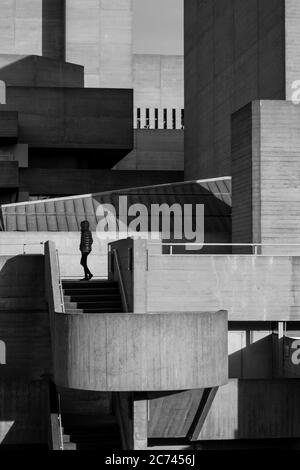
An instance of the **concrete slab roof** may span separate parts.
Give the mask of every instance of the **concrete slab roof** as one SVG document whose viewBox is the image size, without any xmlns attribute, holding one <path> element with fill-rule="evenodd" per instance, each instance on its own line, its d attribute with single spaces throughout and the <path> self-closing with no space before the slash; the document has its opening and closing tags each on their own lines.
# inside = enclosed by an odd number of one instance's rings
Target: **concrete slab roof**
<svg viewBox="0 0 300 470">
<path fill-rule="evenodd" d="M 80 222 L 84 219 L 89 220 L 91 230 L 95 230 L 98 222 L 96 212 L 100 204 L 109 204 L 113 205 L 117 214 L 119 206 L 119 196 L 127 196 L 127 206 L 138 203 L 148 207 L 152 204 L 161 204 L 166 203 L 170 205 L 175 203 L 184 204 L 205 204 L 205 217 L 220 220 L 220 225 L 224 224 L 224 219 L 231 217 L 231 177 L 201 180 L 142 187 L 111 191 L 99 193 L 48 199 L 36 201 L 2 205 L 1 209 L 2 231 L 59 231 L 70 232 L 80 230 Z"/>
</svg>

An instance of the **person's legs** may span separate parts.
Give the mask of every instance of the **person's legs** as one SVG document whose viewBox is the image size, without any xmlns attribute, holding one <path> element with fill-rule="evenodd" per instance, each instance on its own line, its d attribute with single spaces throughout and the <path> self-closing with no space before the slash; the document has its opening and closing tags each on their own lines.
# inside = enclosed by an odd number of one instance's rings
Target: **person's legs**
<svg viewBox="0 0 300 470">
<path fill-rule="evenodd" d="M 82 253 L 82 255 L 80 263 L 82 266 L 84 270 L 84 274 L 86 279 L 88 279 L 89 275 L 88 277 L 87 259 L 87 255 L 89 254 L 85 253 Z"/>
<path fill-rule="evenodd" d="M 83 267 L 84 269 L 85 279 L 91 279 L 93 276 L 89 269 L 87 265 L 87 258 L 89 254 L 90 253 L 82 253 L 81 261 L 80 263 Z"/>
<path fill-rule="evenodd" d="M 89 254 L 88 252 L 86 255 L 86 264 L 87 274 L 90 279 L 93 277 L 93 276 L 89 269 L 87 265 L 87 258 Z"/>
</svg>

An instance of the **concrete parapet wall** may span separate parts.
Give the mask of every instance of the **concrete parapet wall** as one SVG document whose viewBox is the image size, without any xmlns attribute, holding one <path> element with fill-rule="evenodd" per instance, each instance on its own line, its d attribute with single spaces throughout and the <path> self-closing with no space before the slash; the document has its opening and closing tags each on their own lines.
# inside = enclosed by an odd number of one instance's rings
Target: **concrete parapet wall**
<svg viewBox="0 0 300 470">
<path fill-rule="evenodd" d="M 181 390 L 216 386 L 227 382 L 228 375 L 227 366 L 227 312 L 206 313 L 202 312 L 198 314 L 190 313 L 171 313 L 146 315 L 124 314 L 126 313 L 82 315 L 55 314 L 55 378 L 57 385 L 83 390 L 120 391 Z"/>
</svg>

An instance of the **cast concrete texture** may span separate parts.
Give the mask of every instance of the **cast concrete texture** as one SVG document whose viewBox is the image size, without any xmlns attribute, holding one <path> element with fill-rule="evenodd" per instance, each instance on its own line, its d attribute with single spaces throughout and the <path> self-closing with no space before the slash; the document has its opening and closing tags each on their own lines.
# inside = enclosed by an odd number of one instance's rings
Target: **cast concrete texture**
<svg viewBox="0 0 300 470">
<path fill-rule="evenodd" d="M 172 130 L 172 109 L 176 109 L 177 119 L 176 126 L 177 130 L 181 128 L 181 111 L 184 107 L 184 60 L 183 56 L 171 55 L 148 55 L 136 54 L 133 60 L 133 75 L 134 103 L 135 113 L 137 108 L 141 108 L 141 129 L 146 125 L 146 108 L 150 109 L 150 128 L 154 128 L 154 110 L 156 107 L 159 111 L 159 128 L 163 130 L 163 110 L 165 107 L 168 111 L 168 128 Z M 134 125 L 136 128 L 136 115 Z"/>
<path fill-rule="evenodd" d="M 25 143 L 32 147 L 44 147 L 122 149 L 131 150 L 133 146 L 132 117 L 132 90 L 91 89 L 46 87 L 8 87 L 6 91 L 6 105 L 0 105 L 0 110 L 12 111 L 17 109 L 19 113 L 19 143 Z"/>
<path fill-rule="evenodd" d="M 0 33 L 1 53 L 6 54 L 37 55 L 76 63 L 85 67 L 85 86 L 90 87 L 132 88 L 132 0 L 79 0 L 1 0 L 0 5 Z"/>
<path fill-rule="evenodd" d="M 0 439 L 1 447 L 11 444 L 47 444 L 47 422 L 45 418 L 48 412 L 48 378 L 52 371 L 49 318 L 44 297 L 44 261 L 43 256 L 4 256 L 0 255 L 0 293 L 1 301 L 0 324 L 0 337 L 6 347 L 6 364 L 1 365 L 1 373 L 0 396 L 1 403 L 0 416 Z"/>
<path fill-rule="evenodd" d="M 115 167 L 115 169 L 122 170 L 142 170 L 147 171 L 152 170 L 184 171 L 184 131 L 180 130 L 172 130 L 134 129 L 134 150 L 121 160 Z"/>
<path fill-rule="evenodd" d="M 299 51 L 300 29 L 300 5 L 298 0 L 285 0 L 285 31 L 286 29 L 285 38 L 285 64 L 286 86 L 286 99 L 288 100 L 292 99 L 295 90 L 294 85 L 296 81 L 298 91 L 300 87 L 300 56 Z"/>
<path fill-rule="evenodd" d="M 183 56 L 151 55 L 136 54 L 133 58 L 134 117 L 134 150 L 125 157 L 115 168 L 122 170 L 183 170 L 184 162 L 184 134 L 182 130 L 181 112 L 184 107 L 184 69 Z M 137 108 L 140 108 L 140 129 L 137 129 Z M 155 129 L 155 109 L 158 109 L 158 129 Z M 167 109 L 167 129 L 164 129 L 164 109 Z M 176 110 L 175 130 L 173 129 L 172 110 Z M 146 109 L 149 109 L 149 123 L 146 122 Z M 148 129 L 143 129 L 147 124 Z"/>
<path fill-rule="evenodd" d="M 232 222 L 232 235 L 234 243 L 266 243 L 300 244 L 300 191 L 299 187 L 300 173 L 299 163 L 300 147 L 300 107 L 288 101 L 260 101 L 248 105 L 234 115 L 232 120 L 233 134 L 232 193 L 233 199 Z M 262 254 L 283 253 L 300 255 L 300 246 L 275 247 L 269 246 L 262 249 Z"/>
<path fill-rule="evenodd" d="M 3 80 L 7 86 L 18 86 L 63 87 L 75 87 L 79 88 L 84 86 L 84 70 L 82 66 L 52 59 L 33 55 L 26 56 L 22 55 L 0 54 L 0 80 Z"/>
<path fill-rule="evenodd" d="M 17 188 L 19 185 L 19 177 L 18 166 L 17 162 L 7 161 L 0 161 L 0 189 L 6 188 Z"/>
<path fill-rule="evenodd" d="M 18 137 L 18 113 L 15 111 L 8 111 L 2 110 L 0 107 L 0 144 L 6 143 L 8 139 L 9 140 L 16 141 Z"/>
<path fill-rule="evenodd" d="M 64 0 L 2 0 L 0 3 L 0 34 L 1 52 L 4 54 L 30 54 L 43 55 L 64 61 Z"/>
<path fill-rule="evenodd" d="M 78 0 L 66 0 L 66 60 L 85 66 L 85 86 L 89 87 L 132 88 L 132 0 Z"/>
<path fill-rule="evenodd" d="M 230 134 L 230 115 L 254 99 L 286 99 L 285 58 L 286 53 L 289 73 L 287 77 L 288 82 L 299 73 L 297 43 L 295 36 L 300 10 L 300 2 L 288 0 L 273 0 L 269 2 L 265 0 L 209 0 L 203 3 L 196 0 L 185 0 L 185 107 L 186 111 L 185 134 L 185 175 L 186 179 L 224 176 L 230 175 L 231 149 Z"/>
</svg>

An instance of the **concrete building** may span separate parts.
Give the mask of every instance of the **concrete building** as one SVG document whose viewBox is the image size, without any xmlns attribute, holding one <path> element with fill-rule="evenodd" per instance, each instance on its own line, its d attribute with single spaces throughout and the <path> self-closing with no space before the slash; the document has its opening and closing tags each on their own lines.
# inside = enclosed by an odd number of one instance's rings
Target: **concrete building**
<svg viewBox="0 0 300 470">
<path fill-rule="evenodd" d="M 100 185 L 106 190 L 139 185 L 162 183 L 180 180 L 182 167 L 165 163 L 148 165 L 148 173 L 141 174 L 138 170 L 144 170 L 147 164 L 127 166 L 122 174 L 117 170 L 109 171 L 133 149 L 132 37 L 131 32 L 132 0 L 112 1 L 94 1 L 87 3 L 68 1 L 29 0 L 25 5 L 23 1 L 8 0 L 0 4 L 0 32 L 1 36 L 0 57 L 0 111 L 1 129 L 0 133 L 1 197 L 2 202 L 27 200 L 31 197 L 61 196 L 98 191 Z M 178 144 L 167 140 L 165 145 L 172 150 Z M 157 147 L 161 146 L 163 152 L 164 139 L 156 139 Z"/>
<path fill-rule="evenodd" d="M 66 0 L 65 27 L 66 40 L 65 47 L 65 60 L 85 66 L 85 86 L 100 88 L 132 88 L 133 77 L 132 72 L 132 0 L 88 0 L 84 2 L 76 0 Z"/>
<path fill-rule="evenodd" d="M 125 170 L 102 170 L 103 180 L 92 179 L 92 169 L 79 168 L 75 188 L 98 187 L 94 194 L 79 194 L 42 201 L 2 204 L 0 218 L 0 404 L 0 443 L 5 448 L 80 449 L 193 450 L 218 449 L 300 449 L 299 389 L 300 275 L 300 152 L 299 59 L 297 48 L 300 2 L 292 0 L 260 0 L 208 1 L 185 0 L 186 36 L 185 66 L 186 88 L 186 182 L 148 185 L 149 171 L 132 169 L 131 187 L 110 190 L 104 176 L 125 174 Z M 22 156 L 25 135 L 30 150 L 32 142 L 45 143 L 40 118 L 57 147 L 76 142 L 76 148 L 88 149 L 90 139 L 99 146 L 114 145 L 110 161 L 117 165 L 121 151 L 117 139 L 129 146 L 126 123 L 119 123 L 118 137 L 105 132 L 106 106 L 85 122 L 89 140 L 73 127 L 80 117 L 77 102 L 85 92 L 103 104 L 107 98 L 128 90 L 85 89 L 72 82 L 78 76 L 82 85 L 81 68 L 65 63 L 63 68 L 53 68 L 55 81 L 65 85 L 49 85 L 50 76 L 44 75 L 45 58 L 31 59 L 31 68 L 25 79 L 30 82 L 38 73 L 42 86 L 25 88 L 31 103 L 24 99 L 24 87 L 17 84 L 17 74 L 12 74 L 12 85 L 0 90 L 2 99 L 14 99 L 20 109 L 3 108 L 0 138 Z M 90 221 L 94 242 L 90 263 L 96 279 L 79 283 L 78 232 L 82 219 Z M 16 163 L 6 158 L 3 162 L 0 183 L 12 191 L 20 182 Z M 36 185 L 44 180 L 55 186 L 48 168 L 36 170 Z M 46 89 L 51 96 L 43 113 L 35 118 Z M 168 209 L 152 226 L 153 208 Z M 60 188 L 68 184 L 70 169 L 65 167 Z M 98 134 L 92 125 L 98 117 L 105 130 Z M 144 186 L 133 184 L 137 175 L 144 175 Z M 58 113 L 59 94 L 63 94 L 64 110 Z M 55 124 L 62 114 L 64 118 L 58 134 Z M 122 117 L 132 114 L 125 105 Z M 147 103 L 146 90 L 139 109 Z M 160 129 L 139 129 L 150 134 Z M 158 172 L 166 183 L 166 172 Z M 152 58 L 154 65 L 163 59 Z"/>
<path fill-rule="evenodd" d="M 195 175 L 200 178 L 231 175 L 231 115 L 253 100 L 290 100 L 295 92 L 299 78 L 298 27 L 298 0 L 285 0 L 257 1 L 253 0 L 202 2 L 195 0 L 186 0 L 185 17 L 185 83 L 186 123 L 185 170 L 187 179 Z"/>
<path fill-rule="evenodd" d="M 116 165 L 115 169 L 148 170 L 166 170 L 183 171 L 184 167 L 184 73 L 184 60 L 183 56 L 139 54 L 134 54 L 133 59 L 134 120 L 134 149 L 120 162 Z"/>
</svg>

